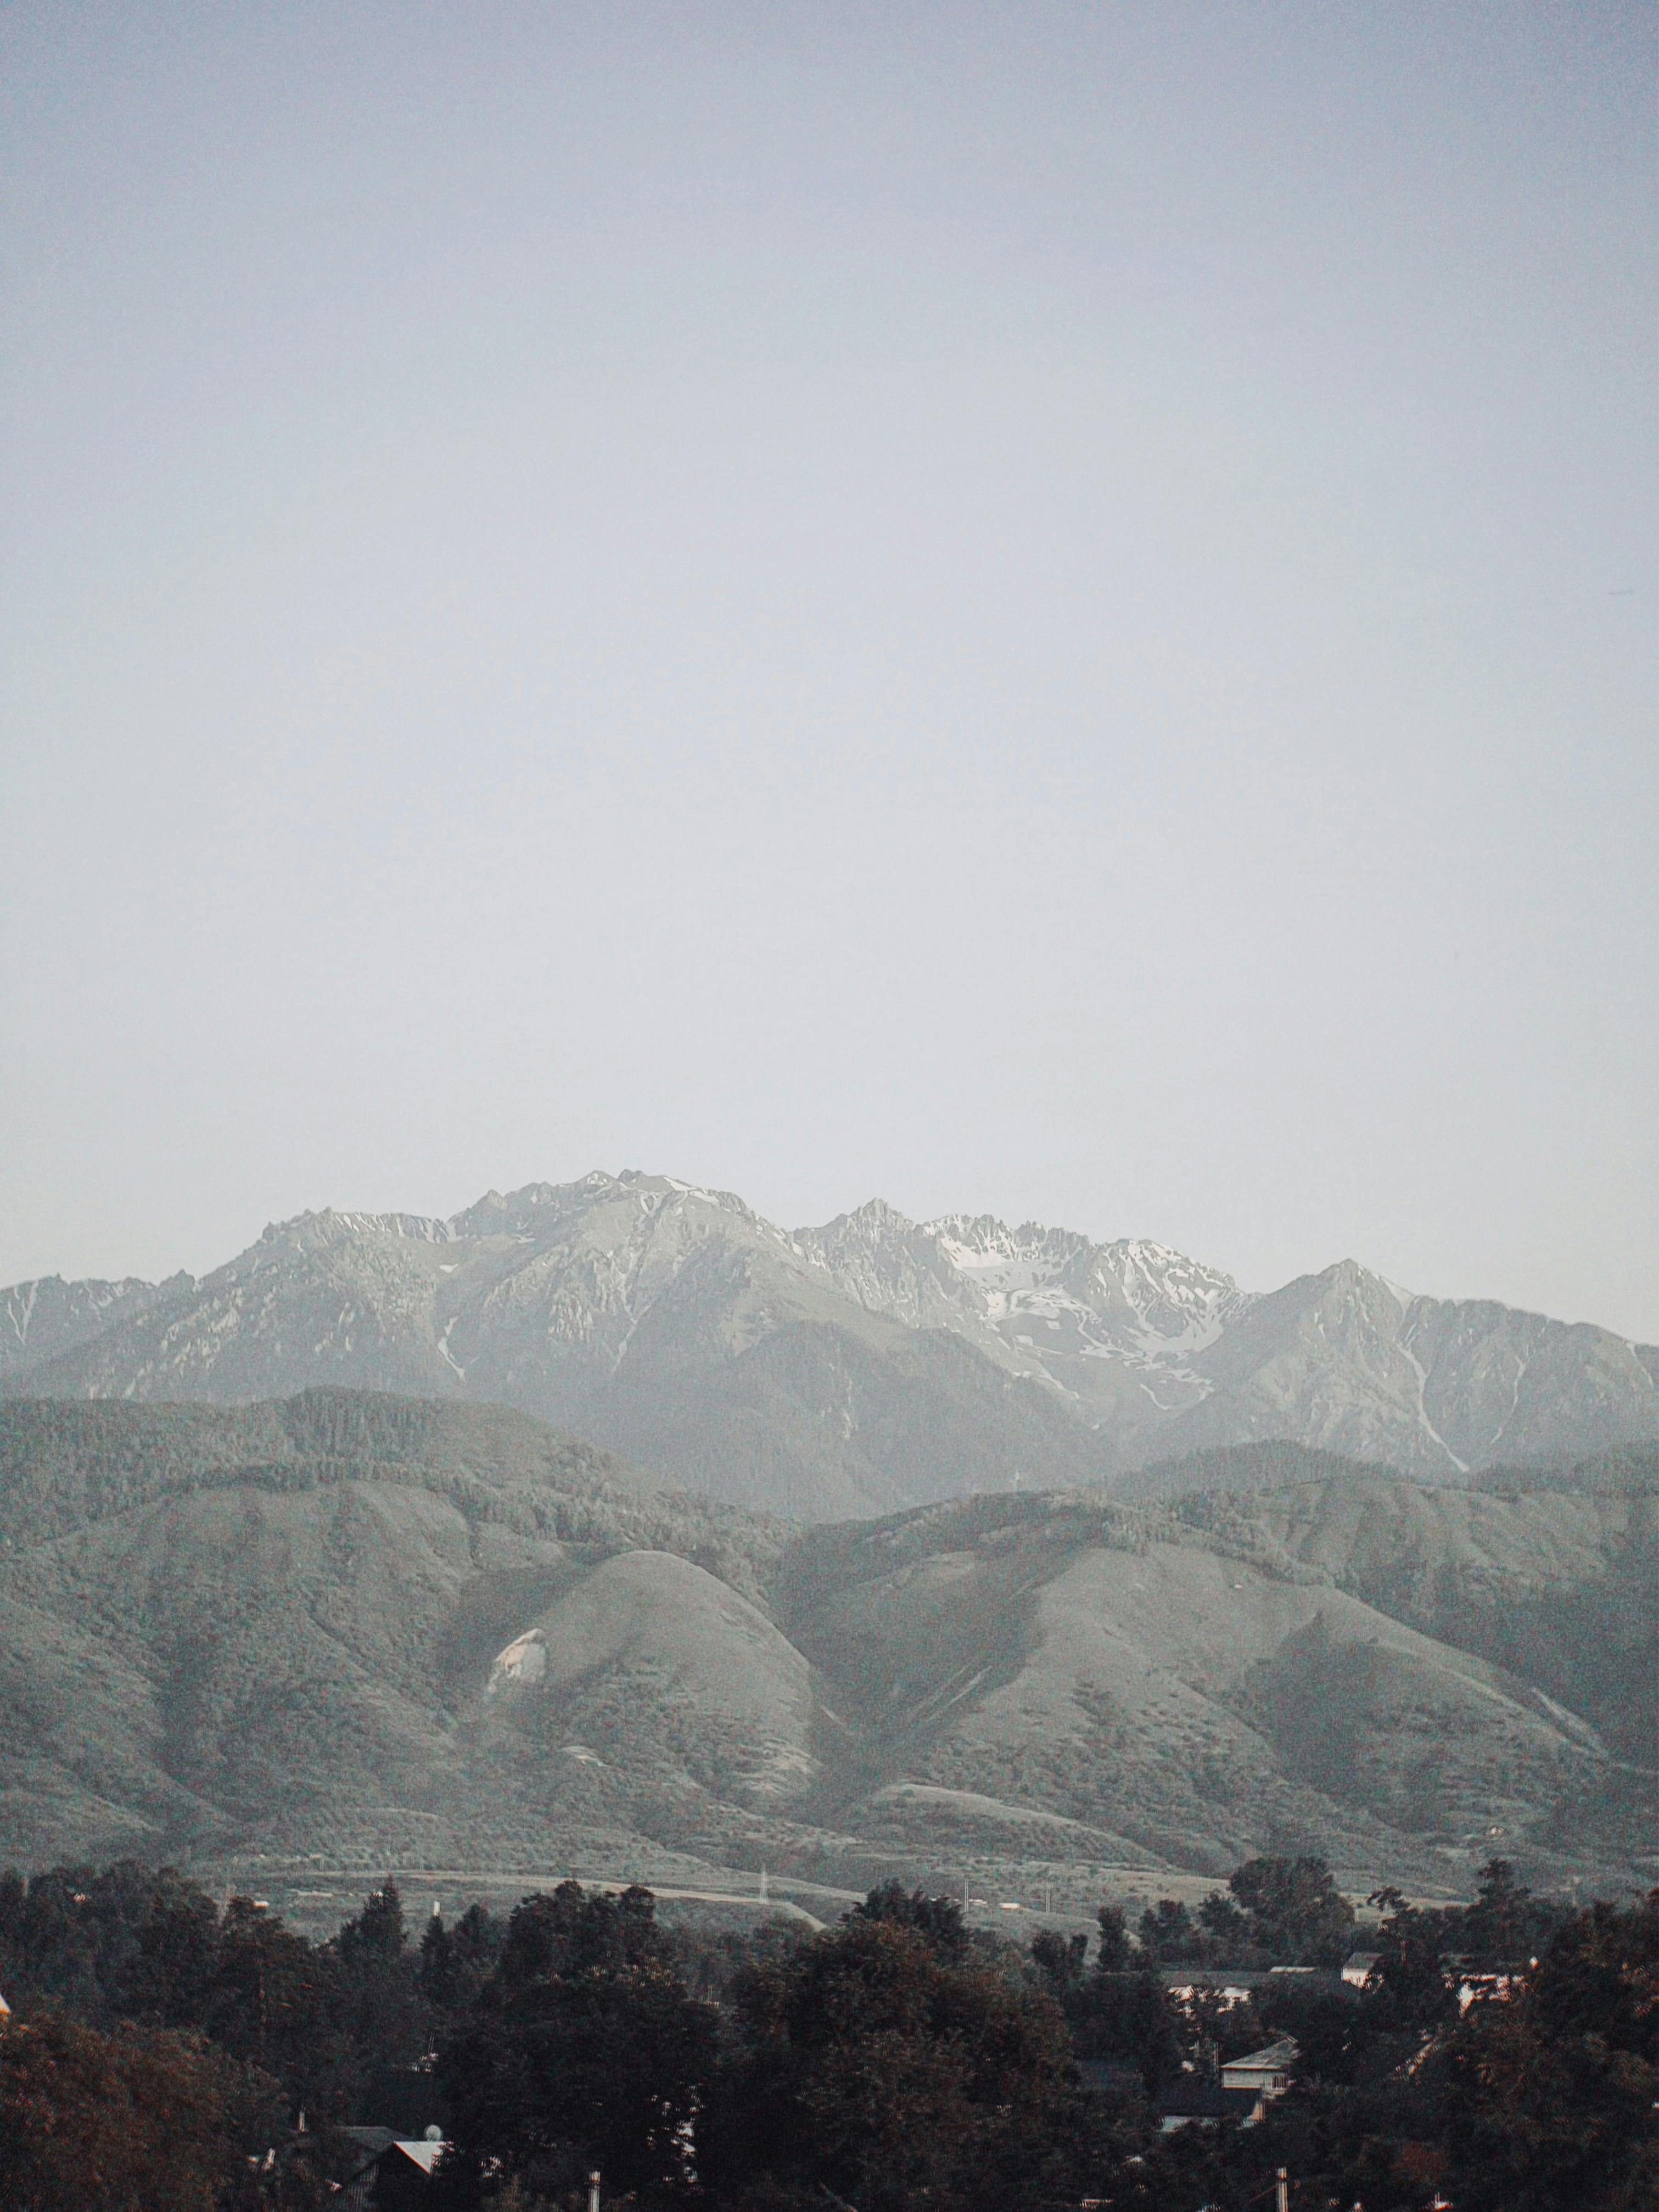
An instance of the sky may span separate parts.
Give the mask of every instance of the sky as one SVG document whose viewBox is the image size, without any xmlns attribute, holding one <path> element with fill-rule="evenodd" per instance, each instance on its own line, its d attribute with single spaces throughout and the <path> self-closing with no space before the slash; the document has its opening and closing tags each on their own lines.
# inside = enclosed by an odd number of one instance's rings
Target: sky
<svg viewBox="0 0 1659 2212">
<path fill-rule="evenodd" d="M 4 568 L 0 682 L 0 1277 L 204 1272 L 306 1207 L 455 1211 L 489 1188 L 635 1166 L 737 1190 L 774 1220 L 821 1221 L 877 1194 L 918 1218 L 961 1209 L 1167 1242 L 1262 1289 L 1352 1255 L 1417 1291 L 1492 1297 L 1659 1340 L 1659 771 L 1655 739 L 1655 11 L 1608 3 L 745 3 L 75 6 L 0 6 Z"/>
</svg>

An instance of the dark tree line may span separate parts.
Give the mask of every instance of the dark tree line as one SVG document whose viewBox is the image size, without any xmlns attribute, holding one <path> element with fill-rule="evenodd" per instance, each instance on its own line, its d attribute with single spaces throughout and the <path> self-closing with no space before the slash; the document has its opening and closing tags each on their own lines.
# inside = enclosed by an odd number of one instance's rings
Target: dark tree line
<svg viewBox="0 0 1659 2212">
<path fill-rule="evenodd" d="M 1218 1965 L 1243 1968 L 1275 1964 L 1338 1967 L 1353 1942 L 1354 1911 L 1333 1883 L 1323 1861 L 1310 1856 L 1253 1858 L 1234 1871 L 1224 1891 L 1213 1891 L 1194 1912 L 1182 1901 L 1163 1899 L 1143 1911 L 1136 1931 L 1142 1958 L 1164 1965 Z"/>
<path fill-rule="evenodd" d="M 425 2196 L 434 2212 L 547 2212 L 580 2203 L 589 2171 L 603 2171 L 607 2200 L 662 2212 L 1047 2212 L 1091 2200 L 1145 2212 L 1243 2212 L 1285 2166 L 1295 2205 L 1422 2212 L 1439 2196 L 1463 2212 L 1638 2212 L 1659 2202 L 1659 1901 L 1573 1913 L 1533 1897 L 1495 1862 L 1469 1907 L 1424 1912 L 1385 1893 L 1375 1985 L 1355 1992 L 1329 1973 L 1264 1977 L 1243 2003 L 1172 1991 L 1162 1964 L 1200 1929 L 1212 1956 L 1296 1966 L 1337 1961 L 1352 1940 L 1352 1913 L 1316 1860 L 1253 1860 L 1182 1923 L 1167 1903 L 1152 1907 L 1134 1939 L 1118 1911 L 1103 1907 L 1094 1937 L 1041 1933 L 1026 1949 L 968 1929 L 953 1902 L 886 1884 L 831 1929 L 711 1936 L 661 1927 L 648 1892 L 597 1893 L 568 1882 L 499 1917 L 479 1907 L 412 1936 L 390 1881 L 328 1942 L 313 1945 L 246 1899 L 221 1909 L 190 1881 L 130 1865 L 0 1878 L 0 1983 L 16 2010 L 0 2036 L 0 2204 L 27 2212 L 313 2212 L 359 2159 L 338 2124 L 442 2125 L 449 2147 Z M 1300 2047 L 1297 2083 L 1258 2126 L 1158 2130 L 1160 2094 L 1251 2046 L 1288 2033 Z M 1480 1976 L 1519 1968 L 1506 1988 Z"/>
</svg>

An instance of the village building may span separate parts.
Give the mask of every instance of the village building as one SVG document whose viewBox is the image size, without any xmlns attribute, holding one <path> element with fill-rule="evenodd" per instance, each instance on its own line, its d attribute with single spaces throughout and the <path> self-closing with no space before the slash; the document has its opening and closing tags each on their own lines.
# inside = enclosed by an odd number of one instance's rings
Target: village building
<svg viewBox="0 0 1659 2212">
<path fill-rule="evenodd" d="M 340 2131 L 365 2154 L 362 2163 L 342 2186 L 339 2202 L 350 2212 L 416 2212 L 428 2201 L 433 2170 L 447 2146 L 435 2125 L 421 2140 L 400 2137 L 389 2129 L 351 2126 Z"/>
<path fill-rule="evenodd" d="M 1283 2095 L 1290 2085 L 1299 2048 L 1294 2038 L 1284 2037 L 1258 2050 L 1223 2063 L 1221 2069 L 1221 2085 L 1229 2090 L 1250 2091 L 1267 2103 Z"/>
<path fill-rule="evenodd" d="M 1459 1974 L 1456 1995 L 1460 2017 L 1474 2002 L 1503 2002 L 1518 1994 L 1524 1983 L 1525 1976 L 1520 1969 L 1503 1971 L 1464 1971 Z"/>
<path fill-rule="evenodd" d="M 1244 2127 L 1258 2124 L 1266 2110 L 1265 2101 L 1253 2091 L 1228 2088 L 1214 2078 L 1192 2074 L 1165 2088 L 1158 2099 L 1159 2133 L 1169 2134 L 1190 2125 L 1213 2126 L 1224 2119 L 1231 2119 Z"/>
<path fill-rule="evenodd" d="M 1159 2131 L 1166 2134 L 1188 2125 L 1212 2126 L 1229 2118 L 1244 2127 L 1260 2123 L 1268 2106 L 1287 2090 L 1300 2050 L 1294 2039 L 1286 2037 L 1221 2065 L 1202 2065 L 1188 2071 L 1164 2089 L 1158 2100 Z"/>
<path fill-rule="evenodd" d="M 1246 2002 L 1262 1989 L 1285 1987 L 1288 1982 L 1297 1987 L 1339 1994 L 1343 1989 L 1343 1979 L 1334 1972 L 1319 1968 L 1279 1966 L 1260 1969 L 1183 1966 L 1161 1969 L 1157 1978 L 1167 1995 L 1178 2002 L 1188 2002 L 1199 1996 L 1215 1996 L 1226 2009 Z"/>
<path fill-rule="evenodd" d="M 1230 1970 L 1184 1967 L 1163 1970 L 1158 1977 L 1166 1994 L 1178 2003 L 1188 2003 L 1200 1996 L 1214 1997 L 1227 2010 L 1249 2001 L 1256 1990 L 1266 1985 L 1269 1978 L 1266 1970 Z"/>
</svg>

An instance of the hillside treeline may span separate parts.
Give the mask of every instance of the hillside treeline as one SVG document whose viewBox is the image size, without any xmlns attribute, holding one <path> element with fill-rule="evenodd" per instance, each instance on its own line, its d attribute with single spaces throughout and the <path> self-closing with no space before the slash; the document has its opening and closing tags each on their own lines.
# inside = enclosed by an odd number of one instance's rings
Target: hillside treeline
<svg viewBox="0 0 1659 2212">
<path fill-rule="evenodd" d="M 0 1550 L 40 1542 L 166 1499 L 216 1489 L 256 1489 L 283 1494 L 365 1480 L 414 1487 L 448 1499 L 471 1524 L 493 1523 L 603 1556 L 626 1548 L 661 1548 L 690 1559 L 750 1595 L 770 1576 L 785 1534 L 781 1523 L 654 1482 L 604 1450 L 502 1406 L 447 1403 L 319 1386 L 289 1399 L 243 1406 L 0 1399 Z"/>
<path fill-rule="evenodd" d="M 0 1982 L 15 2009 L 0 2035 L 0 2203 L 24 2212 L 314 2212 L 364 2160 L 341 2126 L 369 2122 L 414 2136 L 440 2126 L 449 2146 L 422 2198 L 435 2212 L 547 2212 L 582 2202 L 590 2170 L 603 2172 L 606 2200 L 653 2212 L 993 2212 L 1103 2204 L 1148 2212 L 1244 2212 L 1286 2167 L 1295 2205 L 1418 2212 L 1449 2202 L 1460 2212 L 1638 2212 L 1659 2191 L 1659 1902 L 1571 1911 L 1531 1896 L 1494 1862 L 1472 1906 L 1423 1911 L 1387 1892 L 1373 1985 L 1355 1992 L 1329 1972 L 1264 1977 L 1243 2003 L 1170 1982 L 1160 1963 L 1249 1960 L 1331 1967 L 1352 1942 L 1352 1913 L 1317 1860 L 1255 1859 L 1192 1913 L 1166 1899 L 1131 1928 L 1105 1906 L 1094 1936 L 1041 1933 L 1026 1949 L 967 1929 L 954 1903 L 888 1884 L 821 1934 L 781 1923 L 719 1936 L 661 1926 L 648 1891 L 609 1894 L 568 1882 L 499 1917 L 481 1907 L 412 1931 L 390 1881 L 331 1940 L 313 1944 L 249 1899 L 216 1904 L 187 1878 L 130 1865 L 0 1877 Z M 1159 2130 L 1159 2100 L 1243 2051 L 1286 2035 L 1299 2047 L 1294 2086 L 1259 2124 Z M 1519 1968 L 1520 1978 L 1468 2000 L 1482 1972 Z"/>
</svg>

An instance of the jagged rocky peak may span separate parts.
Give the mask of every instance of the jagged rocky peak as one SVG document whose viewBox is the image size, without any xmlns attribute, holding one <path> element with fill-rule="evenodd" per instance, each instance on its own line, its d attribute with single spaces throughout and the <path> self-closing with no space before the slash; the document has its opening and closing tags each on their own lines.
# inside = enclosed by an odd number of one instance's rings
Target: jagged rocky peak
<svg viewBox="0 0 1659 2212">
<path fill-rule="evenodd" d="M 1430 1310 L 1438 1302 L 1402 1291 L 1382 1276 L 1349 1256 L 1314 1274 L 1297 1279 L 1276 1296 L 1287 1298 L 1297 1292 L 1309 1312 L 1365 1321 L 1386 1336 L 1393 1336 L 1411 1321 L 1415 1309 Z"/>
<path fill-rule="evenodd" d="M 796 1249 L 833 1277 L 838 1288 L 866 1308 L 922 1325 L 936 1325 L 962 1304 L 960 1282 L 931 1232 L 878 1197 L 819 1227 L 797 1230 L 793 1241 Z"/>
<path fill-rule="evenodd" d="M 1123 1239 L 1098 1249 L 1097 1264 L 1100 1273 L 1113 1282 L 1146 1327 L 1164 1339 L 1187 1336 L 1194 1347 L 1208 1341 L 1255 1303 L 1255 1294 L 1242 1290 L 1231 1274 L 1194 1261 L 1168 1246 L 1150 1240 Z"/>
<path fill-rule="evenodd" d="M 493 1190 L 450 1220 L 449 1230 L 459 1237 L 478 1238 L 505 1236 L 557 1243 L 580 1220 L 621 1204 L 633 1212 L 649 1214 L 668 1210 L 711 1209 L 755 1226 L 759 1219 L 735 1194 L 709 1189 L 669 1176 L 630 1168 L 617 1173 L 598 1169 L 566 1185 L 534 1182 L 506 1195 Z"/>
<path fill-rule="evenodd" d="M 981 1270 L 1033 1265 L 1063 1266 L 1078 1250 L 1089 1249 L 1086 1240 L 1069 1231 L 1050 1230 L 1031 1222 L 1012 1231 L 994 1216 L 957 1214 L 918 1223 L 878 1197 L 822 1226 L 795 1232 L 802 1245 L 836 1264 L 862 1257 L 890 1261 L 900 1257 L 945 1276 L 970 1277 Z"/>
<path fill-rule="evenodd" d="M 752 1227 L 762 1227 L 775 1234 L 740 1196 L 731 1192 L 685 1182 L 672 1176 L 651 1174 L 641 1170 L 627 1170 L 616 1179 L 618 1185 L 635 1195 L 655 1196 L 659 1203 L 709 1208 L 738 1219 Z"/>
<path fill-rule="evenodd" d="M 596 1171 L 575 1182 L 559 1186 L 537 1181 L 507 1194 L 493 1188 L 470 1206 L 451 1217 L 448 1226 L 454 1237 L 471 1240 L 500 1237 L 544 1237 L 562 1218 L 578 1212 L 615 1179 Z"/>
<path fill-rule="evenodd" d="M 287 1244 L 304 1248 L 349 1243 L 367 1237 L 382 1236 L 422 1243 L 446 1243 L 453 1234 L 452 1224 L 440 1218 L 404 1212 L 379 1213 L 325 1207 L 316 1211 L 307 1211 L 283 1222 L 267 1224 L 259 1240 L 262 1245 Z"/>
<path fill-rule="evenodd" d="M 1231 1276 L 1150 1239 L 1122 1239 L 1101 1246 L 1079 1232 L 1027 1221 L 1013 1230 L 993 1216 L 944 1217 L 925 1225 L 951 1266 L 986 1297 L 993 1311 L 1011 1310 L 1033 1298 L 1057 1299 L 1136 1323 L 1161 1338 L 1180 1338 L 1190 1346 L 1207 1340 L 1250 1301 Z"/>
<path fill-rule="evenodd" d="M 1128 1239 L 1102 1246 L 1079 1232 L 1028 1220 L 1013 1228 L 991 1213 L 945 1215 L 919 1224 L 878 1198 L 819 1228 L 797 1231 L 799 1247 L 865 1306 L 925 1325 L 988 1327 L 999 1333 L 1035 1316 L 1045 1328 L 1068 1326 L 1103 1347 L 1109 1341 L 1127 1351 L 1164 1349 L 1189 1354 L 1210 1342 L 1252 1302 L 1231 1276 L 1149 1240 Z"/>
<path fill-rule="evenodd" d="M 844 1514 L 1002 1483 L 1017 1467 L 1028 1484 L 1085 1481 L 1159 1457 L 1273 1437 L 1377 1461 L 1440 1482 L 1504 1458 L 1598 1449 L 1659 1434 L 1659 1350 L 1487 1303 L 1410 1296 L 1350 1259 L 1257 1297 L 1224 1273 L 1151 1238 L 1097 1243 L 1076 1231 L 964 1212 L 918 1223 L 881 1198 L 792 1236 L 728 1193 L 633 1168 L 488 1194 L 452 1218 L 326 1209 L 282 1224 L 199 1284 L 37 1283 L 0 1292 L 0 1394 L 234 1401 L 330 1384 L 506 1401 L 647 1459 L 656 1471 L 800 1515 Z M 899 1344 L 889 1324 L 958 1341 Z M 903 1407 L 902 1436 L 884 1425 Z"/>
<path fill-rule="evenodd" d="M 143 1312 L 155 1304 L 192 1285 L 192 1279 L 181 1272 L 160 1285 L 140 1279 L 66 1280 L 56 1274 L 16 1284 L 0 1292 L 0 1372 L 56 1356 L 94 1338 L 124 1316 Z"/>
<path fill-rule="evenodd" d="M 1012 1267 L 1036 1270 L 1051 1278 L 1063 1273 L 1079 1255 L 1093 1249 L 1087 1238 L 1074 1231 L 1050 1228 L 1030 1220 L 1013 1230 L 994 1216 L 959 1214 L 938 1218 L 925 1224 L 926 1233 L 934 1238 L 956 1267 L 964 1272 Z"/>
<path fill-rule="evenodd" d="M 878 1195 L 820 1226 L 799 1229 L 794 1235 L 806 1247 L 828 1252 L 883 1248 L 896 1243 L 904 1244 L 918 1234 L 918 1224 Z"/>
</svg>

